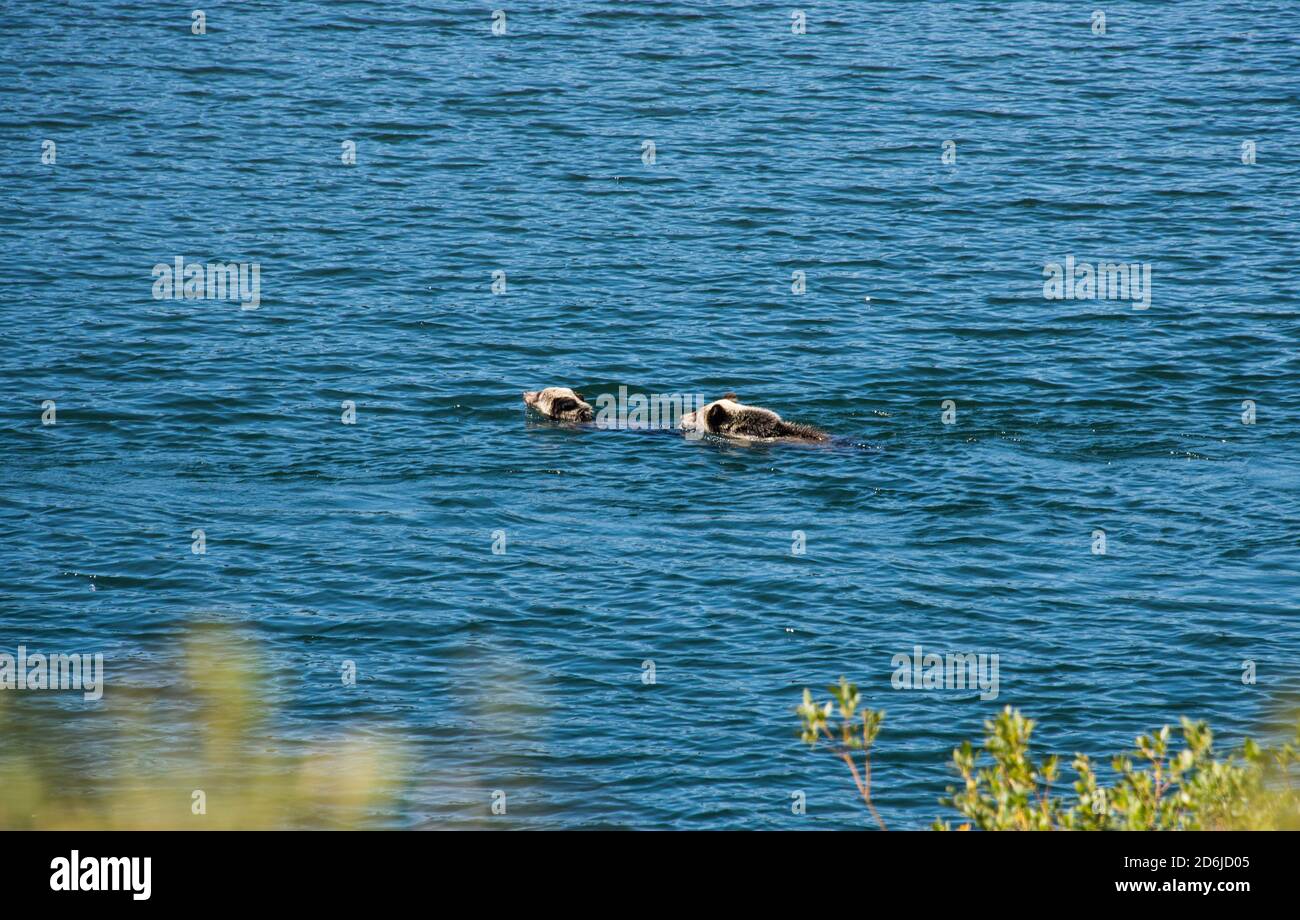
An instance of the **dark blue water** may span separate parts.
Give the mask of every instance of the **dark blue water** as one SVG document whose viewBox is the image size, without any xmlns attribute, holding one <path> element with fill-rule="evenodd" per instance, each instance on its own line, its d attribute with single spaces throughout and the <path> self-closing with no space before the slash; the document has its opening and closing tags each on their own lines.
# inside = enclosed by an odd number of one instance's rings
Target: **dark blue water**
<svg viewBox="0 0 1300 920">
<path fill-rule="evenodd" d="M 162 669 L 189 623 L 232 623 L 266 654 L 272 740 L 385 731 L 410 755 L 401 797 L 381 819 L 391 826 L 453 826 L 489 820 L 489 791 L 506 789 L 513 826 L 848 827 L 867 823 L 842 764 L 800 746 L 794 709 L 801 689 L 849 676 L 888 715 L 877 753 L 876 801 L 892 825 L 925 826 L 938 814 L 951 748 L 1007 703 L 1039 719 L 1043 749 L 1105 755 L 1180 714 L 1209 719 L 1229 741 L 1260 732 L 1294 687 L 1300 656 L 1300 396 L 1297 192 L 1300 187 L 1300 6 L 1289 2 L 1107 3 L 1105 36 L 1079 4 L 948 2 L 807 4 L 807 35 L 791 34 L 791 4 L 527 3 L 507 7 L 507 35 L 492 35 L 492 4 L 206 3 L 207 35 L 192 35 L 188 9 L 143 2 L 71 3 L 68 10 L 14 0 L 0 10 L 0 139 L 4 140 L 0 331 L 0 646 L 106 653 L 109 686 L 166 686 Z M 543 386 L 741 397 L 842 437 L 829 448 L 731 446 L 623 431 L 579 431 L 529 422 L 518 393 Z M 925 650 L 999 654 L 1001 694 L 893 690 L 891 656 Z M 259 262 L 262 304 L 152 298 L 153 266 L 174 260 Z M 1066 259 L 1150 263 L 1152 302 L 1044 299 L 1043 266 Z M 70 738 L 92 703 L 63 706 Z M 358 686 L 340 686 L 342 660 L 358 662 Z M 808 793 L 808 815 L 790 814 L 794 790 Z M 191 553 L 193 529 L 206 531 L 207 554 Z M 41 424 L 42 401 L 56 402 L 57 424 Z"/>
</svg>

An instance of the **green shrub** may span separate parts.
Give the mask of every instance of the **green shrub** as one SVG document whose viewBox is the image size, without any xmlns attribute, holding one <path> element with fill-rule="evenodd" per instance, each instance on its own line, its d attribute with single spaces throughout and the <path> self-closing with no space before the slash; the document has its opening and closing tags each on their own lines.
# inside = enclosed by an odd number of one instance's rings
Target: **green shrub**
<svg viewBox="0 0 1300 920">
<path fill-rule="evenodd" d="M 1008 706 L 986 725 L 986 738 L 978 749 L 968 741 L 953 751 L 953 764 L 962 785 L 949 787 L 939 803 L 953 808 L 965 819 L 957 829 L 1008 830 L 1123 830 L 1300 829 L 1300 797 L 1294 785 L 1300 737 L 1300 723 L 1294 742 L 1266 750 L 1252 740 L 1220 760 L 1213 750 L 1213 734 L 1204 722 L 1181 719 L 1182 746 L 1174 750 L 1169 726 L 1137 738 L 1135 751 L 1112 758 L 1113 782 L 1102 784 L 1088 755 L 1078 754 L 1073 760 L 1073 796 L 1052 794 L 1061 777 L 1060 758 L 1054 755 L 1037 760 L 1029 749 L 1035 722 Z M 831 699 L 818 704 L 808 689 L 797 711 L 802 723 L 801 739 L 814 746 L 824 739 L 849 767 L 859 793 L 876 823 L 885 829 L 871 800 L 870 754 L 885 714 L 862 706 L 858 687 L 842 678 L 839 685 L 830 688 Z M 934 829 L 950 829 L 949 821 L 935 820 Z M 860 755 L 864 766 L 860 772 L 855 757 Z"/>
</svg>

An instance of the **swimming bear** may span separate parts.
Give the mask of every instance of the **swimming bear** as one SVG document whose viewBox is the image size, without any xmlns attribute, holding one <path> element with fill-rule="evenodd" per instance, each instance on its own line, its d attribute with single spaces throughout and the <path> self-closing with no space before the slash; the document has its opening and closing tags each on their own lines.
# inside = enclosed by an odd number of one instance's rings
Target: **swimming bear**
<svg viewBox="0 0 1300 920">
<path fill-rule="evenodd" d="M 812 442 L 823 442 L 829 440 L 829 435 L 811 426 L 783 421 L 778 414 L 765 408 L 742 405 L 735 393 L 728 393 L 720 399 L 682 416 L 680 427 L 688 431 L 701 431 L 720 436 L 755 441 L 790 440 Z"/>
<path fill-rule="evenodd" d="M 592 406 L 583 400 L 582 395 L 566 387 L 548 387 L 538 391 L 526 391 L 521 395 L 525 404 L 547 418 L 563 421 L 578 422 L 591 422 L 594 418 L 594 411 Z"/>
</svg>

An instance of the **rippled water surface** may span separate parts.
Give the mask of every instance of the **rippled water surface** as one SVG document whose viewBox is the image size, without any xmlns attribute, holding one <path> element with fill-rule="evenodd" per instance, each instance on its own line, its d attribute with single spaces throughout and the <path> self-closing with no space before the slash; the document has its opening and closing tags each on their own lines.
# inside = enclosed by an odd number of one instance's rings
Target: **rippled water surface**
<svg viewBox="0 0 1300 920">
<path fill-rule="evenodd" d="M 411 760 L 401 798 L 379 818 L 387 826 L 775 828 L 865 825 L 843 765 L 800 746 L 793 709 L 801 689 L 849 676 L 888 714 L 877 757 L 877 801 L 886 821 L 919 828 L 938 816 L 950 750 L 1008 702 L 1037 717 L 1045 749 L 1107 754 L 1180 714 L 1208 718 L 1229 740 L 1261 731 L 1294 686 L 1300 655 L 1298 196 L 1300 185 L 1300 5 L 1286 3 L 1107 3 L 1104 36 L 1077 3 L 851 3 L 808 5 L 807 35 L 792 35 L 790 6 L 756 3 L 525 3 L 507 8 L 507 34 L 492 35 L 491 5 L 354 3 L 207 3 L 207 35 L 192 35 L 187 9 L 142 2 L 7 4 L 0 14 L 0 138 L 4 139 L 0 335 L 0 647 L 105 652 L 109 686 L 163 686 L 163 665 L 188 623 L 232 622 L 264 649 L 277 741 L 373 730 L 399 739 Z M 552 383 L 584 391 L 739 395 L 837 435 L 830 447 L 739 447 L 657 433 L 565 429 L 526 418 L 519 392 Z M 153 266 L 175 259 L 259 262 L 262 304 L 152 298 Z M 1044 299 L 1043 265 L 1066 259 L 1151 263 L 1152 303 Z M 892 689 L 892 656 L 924 650 L 999 654 L 1000 694 Z M 507 791 L 510 817 L 489 818 L 489 794 Z M 90 705 L 60 697 L 69 731 Z M 357 662 L 358 686 L 341 686 L 341 661 Z M 808 815 L 790 813 L 794 790 L 808 792 Z M 41 425 L 42 401 L 56 402 L 57 425 Z"/>
</svg>

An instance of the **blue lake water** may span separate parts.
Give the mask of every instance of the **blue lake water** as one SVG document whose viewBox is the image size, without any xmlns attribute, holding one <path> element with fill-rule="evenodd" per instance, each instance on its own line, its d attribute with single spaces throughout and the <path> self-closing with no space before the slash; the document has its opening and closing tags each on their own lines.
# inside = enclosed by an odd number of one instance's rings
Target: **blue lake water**
<svg viewBox="0 0 1300 920">
<path fill-rule="evenodd" d="M 493 35 L 492 4 L 206 3 L 206 35 L 192 34 L 189 9 L 142 2 L 7 4 L 0 14 L 0 133 L 5 149 L 0 227 L 0 647 L 105 653 L 108 687 L 168 687 L 166 663 L 189 623 L 230 623 L 265 654 L 271 743 L 375 732 L 398 740 L 410 758 L 401 797 L 377 819 L 391 827 L 809 828 L 867 825 L 843 765 L 797 740 L 799 691 L 849 676 L 887 715 L 876 759 L 876 803 L 891 826 L 923 827 L 940 814 L 951 749 L 1007 703 L 1037 718 L 1042 750 L 1107 754 L 1182 714 L 1210 720 L 1227 742 L 1263 733 L 1294 692 L 1300 656 L 1300 314 L 1299 5 L 1288 2 L 1105 3 L 1105 35 L 1079 4 L 954 2 L 806 4 L 807 34 L 793 34 L 790 3 L 527 3 L 506 7 L 506 35 Z M 830 447 L 728 445 L 665 434 L 561 428 L 526 417 L 519 392 L 545 386 L 740 397 L 837 435 Z M 259 263 L 261 303 L 153 298 L 153 267 L 176 258 Z M 892 657 L 923 650 L 998 654 L 999 693 L 894 690 Z M 1150 264 L 1150 302 L 1044 298 L 1044 266 L 1067 260 Z M 61 729 L 74 739 L 92 704 L 60 696 Z M 509 817 L 489 818 L 489 794 L 507 791 Z M 357 686 L 340 684 L 341 661 L 357 662 Z M 792 815 L 790 793 L 803 790 L 809 813 Z"/>
</svg>

